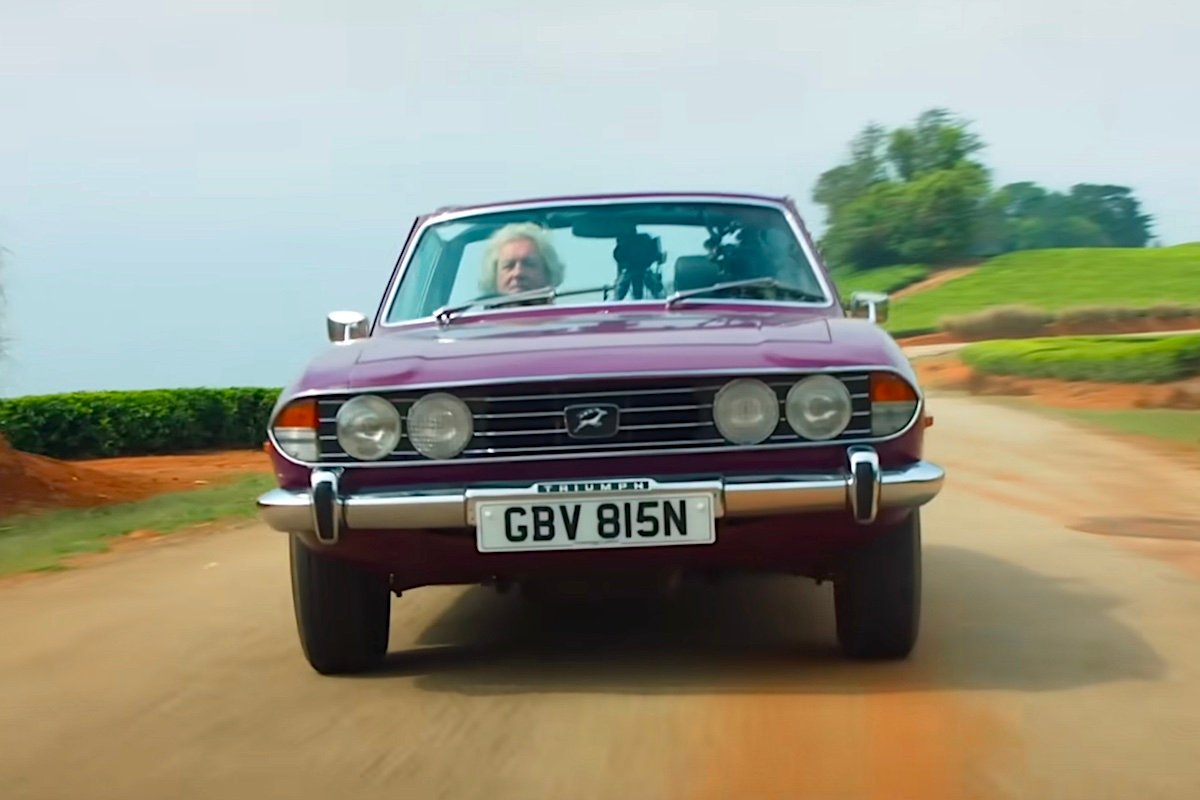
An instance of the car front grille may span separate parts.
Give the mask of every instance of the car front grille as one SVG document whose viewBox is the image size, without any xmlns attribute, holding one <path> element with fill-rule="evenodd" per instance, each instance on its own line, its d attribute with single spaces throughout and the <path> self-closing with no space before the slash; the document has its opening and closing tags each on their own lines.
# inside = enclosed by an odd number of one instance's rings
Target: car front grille
<svg viewBox="0 0 1200 800">
<path fill-rule="evenodd" d="M 466 402 L 474 417 L 474 437 L 457 460 L 481 460 L 541 457 L 568 457 L 581 453 L 682 452 L 736 447 L 723 439 L 712 419 L 713 397 L 732 376 L 700 379 L 621 379 L 527 383 L 502 386 L 453 388 L 448 391 Z M 576 438 L 567 432 L 567 407 L 588 405 L 615 405 L 619 411 L 619 428 L 615 435 L 603 438 Z M 834 375 L 845 383 L 852 399 L 853 417 L 848 429 L 832 442 L 871 437 L 869 377 L 865 372 Z M 360 463 L 343 451 L 336 438 L 336 415 L 341 405 L 353 395 L 320 398 L 318 403 L 321 462 L 329 463 Z M 780 403 L 780 423 L 764 445 L 803 444 L 806 440 L 794 433 L 785 419 L 784 401 L 788 390 L 804 374 L 785 377 L 771 376 L 763 380 L 776 392 Z M 403 437 L 398 448 L 381 463 L 431 463 Z M 395 391 L 378 393 L 395 405 L 402 418 L 425 391 Z"/>
</svg>

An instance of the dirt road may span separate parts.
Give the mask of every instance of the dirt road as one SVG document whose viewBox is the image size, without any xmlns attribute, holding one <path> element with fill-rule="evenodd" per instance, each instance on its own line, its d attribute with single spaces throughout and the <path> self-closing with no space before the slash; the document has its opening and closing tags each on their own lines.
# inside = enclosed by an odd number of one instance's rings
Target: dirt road
<svg viewBox="0 0 1200 800">
<path fill-rule="evenodd" d="M 0 798 L 179 798 L 378 798 L 714 800 L 718 798 L 920 798 L 1120 798 L 1192 800 L 1200 789 L 1200 472 L 1126 445 L 1023 412 L 966 399 L 934 398 L 931 456 L 950 470 L 946 490 L 925 512 L 925 609 L 922 638 L 910 662 L 884 665 L 848 664 L 834 651 L 830 587 L 789 580 L 748 580 L 685 594 L 635 620 L 583 620 L 569 629 L 549 630 L 517 601 L 479 589 L 426 589 L 396 600 L 389 668 L 383 675 L 349 679 L 319 678 L 300 657 L 291 614 L 284 538 L 259 526 L 163 541 L 80 570 L 0 588 Z"/>
</svg>

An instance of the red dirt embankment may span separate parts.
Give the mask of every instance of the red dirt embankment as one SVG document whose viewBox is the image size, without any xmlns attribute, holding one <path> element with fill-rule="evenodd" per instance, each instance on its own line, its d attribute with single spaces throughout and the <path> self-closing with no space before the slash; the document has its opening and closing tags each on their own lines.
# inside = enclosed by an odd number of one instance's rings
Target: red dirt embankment
<svg viewBox="0 0 1200 800">
<path fill-rule="evenodd" d="M 962 391 L 981 396 L 1016 396 L 1029 397 L 1044 405 L 1061 408 L 1118 410 L 1156 408 L 1200 410 L 1200 378 L 1160 384 L 1133 384 L 1062 380 L 986 374 L 974 370 L 953 355 L 917 359 L 913 363 L 921 383 L 927 387 Z"/>
<path fill-rule="evenodd" d="M 218 482 L 238 473 L 271 472 L 271 465 L 265 453 L 257 450 L 182 455 L 66 461 L 15 451 L 0 435 L 0 516 L 52 508 L 84 508 L 143 499 L 162 493 L 197 488 L 211 482 Z"/>
</svg>

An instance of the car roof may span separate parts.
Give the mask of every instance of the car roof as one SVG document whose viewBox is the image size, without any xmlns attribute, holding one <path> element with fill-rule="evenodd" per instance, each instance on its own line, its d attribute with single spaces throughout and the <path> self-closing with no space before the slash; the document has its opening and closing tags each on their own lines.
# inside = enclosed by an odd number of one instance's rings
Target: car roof
<svg viewBox="0 0 1200 800">
<path fill-rule="evenodd" d="M 600 193 L 590 194 L 547 196 L 460 205 L 443 206 L 431 212 L 430 216 L 451 212 L 470 212 L 487 209 L 501 209 L 506 207 L 533 204 L 550 204 L 564 202 L 576 203 L 594 201 L 631 200 L 652 200 L 658 198 L 694 198 L 717 199 L 789 205 L 791 197 L 739 192 L 667 191 L 652 192 Z"/>
</svg>

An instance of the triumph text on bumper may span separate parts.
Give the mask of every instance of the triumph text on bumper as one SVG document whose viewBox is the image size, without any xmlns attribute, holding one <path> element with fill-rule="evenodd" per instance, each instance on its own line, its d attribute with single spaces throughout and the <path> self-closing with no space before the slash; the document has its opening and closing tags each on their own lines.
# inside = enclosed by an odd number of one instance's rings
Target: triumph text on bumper
<svg viewBox="0 0 1200 800">
<path fill-rule="evenodd" d="M 445 488 L 370 490 L 346 494 L 339 491 L 339 469 L 314 469 L 308 490 L 274 489 L 258 498 L 259 515 L 271 527 L 282 532 L 312 532 L 325 544 L 337 543 L 341 529 L 459 529 L 476 526 L 479 503 L 498 502 L 526 503 L 549 498 L 598 500 L 606 496 L 626 498 L 634 496 L 652 499 L 657 495 L 708 494 L 716 518 L 733 518 L 802 512 L 846 510 L 858 524 L 872 524 L 880 509 L 919 507 L 938 495 L 944 479 L 944 469 L 924 460 L 894 469 L 881 469 L 876 452 L 870 447 L 849 448 L 845 471 L 737 477 L 709 481 L 629 479 L 553 482 L 523 486 L 478 486 Z"/>
</svg>

